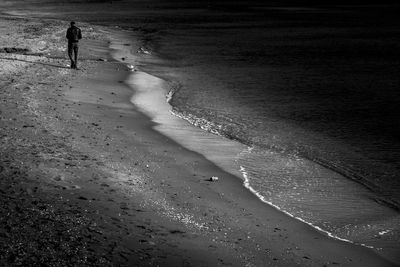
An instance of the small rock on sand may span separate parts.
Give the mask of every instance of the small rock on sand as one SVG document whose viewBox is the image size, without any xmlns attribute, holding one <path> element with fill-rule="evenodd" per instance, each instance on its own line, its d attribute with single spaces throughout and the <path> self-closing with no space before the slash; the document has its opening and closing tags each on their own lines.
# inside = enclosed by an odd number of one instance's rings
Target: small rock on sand
<svg viewBox="0 0 400 267">
<path fill-rule="evenodd" d="M 209 178 L 209 181 L 215 182 L 219 180 L 220 179 L 216 176 L 213 176 Z"/>
</svg>

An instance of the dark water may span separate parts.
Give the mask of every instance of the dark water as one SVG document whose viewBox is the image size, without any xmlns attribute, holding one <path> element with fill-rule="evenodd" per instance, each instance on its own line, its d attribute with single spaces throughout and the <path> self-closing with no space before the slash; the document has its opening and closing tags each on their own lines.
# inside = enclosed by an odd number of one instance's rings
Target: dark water
<svg viewBox="0 0 400 267">
<path fill-rule="evenodd" d="M 373 247 L 397 262 L 400 249 L 400 177 L 400 31 L 399 6 L 391 5 L 362 6 L 358 5 L 334 6 L 301 1 L 269 2 L 257 1 L 130 1 L 74 1 L 75 8 L 66 1 L 30 1 L 52 3 L 44 6 L 33 6 L 30 14 L 50 14 L 56 10 L 65 19 L 83 20 L 101 24 L 122 26 L 143 34 L 143 47 L 152 55 L 143 55 L 138 68 L 168 80 L 174 93 L 171 103 L 175 112 L 200 127 L 246 144 L 250 148 L 232 157 L 242 174 L 246 184 L 260 199 L 336 237 Z"/>
<path fill-rule="evenodd" d="M 393 255 L 399 252 L 400 150 L 400 95 L 399 91 L 400 79 L 400 22 L 393 7 L 286 7 L 274 8 L 257 6 L 235 9 L 222 5 L 218 8 L 198 9 L 184 9 L 172 21 L 166 20 L 166 27 L 147 34 L 146 49 L 165 61 L 156 63 L 149 57 L 144 60 L 142 68 L 171 81 L 174 94 L 171 104 L 175 112 L 198 126 L 248 145 L 250 149 L 232 157 L 242 172 L 248 187 L 264 201 L 337 237 L 384 250 Z"/>
</svg>

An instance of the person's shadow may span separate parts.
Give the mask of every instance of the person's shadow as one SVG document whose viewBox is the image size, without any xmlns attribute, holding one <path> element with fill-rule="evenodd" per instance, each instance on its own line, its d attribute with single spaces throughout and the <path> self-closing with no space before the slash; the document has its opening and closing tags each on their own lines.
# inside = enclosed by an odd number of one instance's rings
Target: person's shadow
<svg viewBox="0 0 400 267">
<path fill-rule="evenodd" d="M 70 67 L 69 67 L 47 63 L 36 61 L 25 60 L 25 59 L 12 58 L 0 56 L 0 59 L 8 60 L 13 61 L 18 61 L 30 63 L 35 64 L 39 64 L 53 67 L 62 68 L 70 69 Z"/>
</svg>

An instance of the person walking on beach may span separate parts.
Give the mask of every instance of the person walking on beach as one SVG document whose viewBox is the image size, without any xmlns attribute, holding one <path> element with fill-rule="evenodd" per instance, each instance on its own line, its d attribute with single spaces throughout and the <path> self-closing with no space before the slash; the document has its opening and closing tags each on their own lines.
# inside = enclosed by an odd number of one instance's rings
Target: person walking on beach
<svg viewBox="0 0 400 267">
<path fill-rule="evenodd" d="M 71 21 L 70 24 L 71 25 L 68 29 L 66 35 L 67 40 L 68 38 L 68 55 L 71 61 L 71 68 L 74 69 L 78 69 L 77 67 L 78 49 L 79 51 L 78 43 L 81 38 L 82 40 L 81 30 L 77 27 L 75 26 L 75 22 Z"/>
</svg>

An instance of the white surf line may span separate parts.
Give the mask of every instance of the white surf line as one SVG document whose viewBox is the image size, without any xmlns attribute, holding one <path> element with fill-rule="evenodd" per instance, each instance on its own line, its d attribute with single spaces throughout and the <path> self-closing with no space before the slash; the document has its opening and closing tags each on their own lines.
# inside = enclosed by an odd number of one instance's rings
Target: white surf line
<svg viewBox="0 0 400 267">
<path fill-rule="evenodd" d="M 357 243 L 348 239 L 343 238 L 333 234 L 326 230 L 288 212 L 282 209 L 278 206 L 267 200 L 258 192 L 250 185 L 250 181 L 248 177 L 248 174 L 244 167 L 240 165 L 240 172 L 244 180 L 243 183 L 244 187 L 252 193 L 260 200 L 264 203 L 276 209 L 281 212 L 282 212 L 290 217 L 302 222 L 310 226 L 318 231 L 323 233 L 330 237 L 335 239 L 353 244 L 362 246 L 373 249 L 379 249 L 372 246 L 361 243 Z M 184 116 L 180 113 L 176 112 L 171 108 L 170 113 L 175 116 L 183 120 L 187 121 L 194 126 L 203 130 L 219 136 L 223 138 L 226 138 L 217 131 L 212 130 L 212 127 L 206 127 L 211 124 L 211 123 L 203 119 L 203 123 L 198 123 L 195 117 L 188 116 Z M 168 93 L 166 100 L 169 100 L 174 96 Z M 248 147 L 246 152 L 250 153 L 254 148 L 252 147 Z"/>
<path fill-rule="evenodd" d="M 287 215 L 288 216 L 308 225 L 320 232 L 323 233 L 332 238 L 345 242 L 366 247 L 372 249 L 376 248 L 362 243 L 357 243 L 347 239 L 337 236 L 326 230 L 290 213 L 282 209 L 278 206 L 267 200 L 258 192 L 250 185 L 250 181 L 248 177 L 248 173 L 243 166 L 240 166 L 240 172 L 244 180 L 243 183 L 244 187 L 256 196 L 259 200 L 268 205 Z M 173 95 L 170 91 L 164 95 L 160 96 L 159 93 L 163 93 L 161 89 L 157 92 L 152 91 L 151 98 L 162 98 L 169 107 L 168 113 L 184 121 L 188 122 L 196 128 L 199 128 L 206 132 L 210 132 L 213 134 L 226 139 L 225 137 L 221 135 L 216 131 L 211 131 L 206 127 L 200 127 L 195 124 L 193 120 L 176 112 L 174 112 L 172 107 L 169 103 Z M 119 45 L 115 43 L 111 42 L 110 47 L 111 48 L 125 55 L 132 55 L 131 53 Z M 131 75 L 147 75 L 156 79 L 160 79 L 155 77 L 148 73 L 141 71 L 136 72 Z M 129 68 L 129 60 L 122 62 L 116 55 L 112 55 L 116 60 L 124 64 Z M 153 81 L 148 79 L 143 79 L 147 82 L 152 82 L 157 83 L 157 81 Z M 248 151 L 246 152 L 250 152 L 254 149 L 251 147 L 247 147 Z M 166 114 L 160 116 L 163 121 L 165 118 Z M 158 112 L 154 112 L 155 110 L 152 110 L 154 113 L 159 113 L 158 106 L 156 109 Z M 156 87 L 161 86 L 161 84 L 157 84 Z M 146 97 L 150 97 L 148 93 Z M 213 162 L 215 162 L 211 159 L 208 159 Z M 159 120 L 158 123 L 162 123 Z M 232 141 L 238 143 L 240 142 L 234 141 Z M 153 116 L 156 114 L 152 114 Z"/>
<path fill-rule="evenodd" d="M 240 172 L 244 180 L 243 183 L 244 187 L 252 193 L 260 200 L 264 203 L 291 217 L 308 225 L 320 232 L 324 233 L 330 237 L 335 239 L 353 244 L 358 245 L 372 249 L 379 249 L 372 246 L 361 243 L 357 243 L 348 239 L 342 238 L 307 221 L 290 213 L 287 211 L 280 208 L 280 207 L 265 199 L 265 197 L 263 196 L 250 185 L 250 181 L 248 178 L 248 174 L 244 167 L 240 165 Z M 217 131 L 214 130 L 210 127 L 206 127 L 211 123 L 203 119 L 202 120 L 208 123 L 197 123 L 196 119 L 190 116 L 185 116 L 171 109 L 170 113 L 183 120 L 187 121 L 194 126 L 203 130 L 219 136 L 223 138 L 226 138 Z M 247 152 L 250 153 L 254 148 L 249 146 Z M 168 101 L 174 96 L 170 94 L 167 97 Z"/>
<path fill-rule="evenodd" d="M 258 192 L 250 185 L 250 183 L 246 169 L 242 166 L 240 166 L 240 170 L 243 176 L 244 180 L 243 184 L 245 188 L 246 188 L 252 193 L 259 199 L 263 202 L 276 209 L 281 212 L 282 212 L 290 217 L 300 221 L 325 234 L 332 238 L 342 241 L 357 245 L 360 245 L 369 248 L 373 249 L 376 247 L 371 246 L 361 243 L 357 243 L 348 239 L 342 238 L 336 235 L 335 235 L 328 231 L 323 229 L 322 228 L 311 223 L 286 211 L 282 209 L 278 206 L 267 200 Z M 249 148 L 249 150 L 251 149 L 253 148 Z"/>
</svg>

